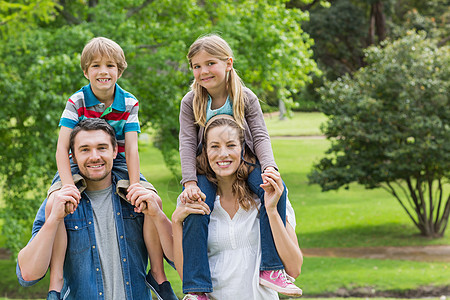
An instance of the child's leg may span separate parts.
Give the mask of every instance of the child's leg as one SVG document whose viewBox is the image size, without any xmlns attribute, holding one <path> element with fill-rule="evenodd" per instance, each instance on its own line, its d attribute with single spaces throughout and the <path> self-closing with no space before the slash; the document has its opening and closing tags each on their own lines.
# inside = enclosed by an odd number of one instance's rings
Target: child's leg
<svg viewBox="0 0 450 300">
<path fill-rule="evenodd" d="M 144 215 L 143 236 L 149 258 L 151 268 L 146 277 L 146 281 L 149 286 L 157 296 L 158 299 L 177 299 L 170 284 L 167 280 L 164 268 L 164 261 L 163 263 L 164 256 L 162 247 L 156 227 L 150 217 Z M 129 180 L 129 176 L 125 158 L 119 154 L 114 161 L 112 172 L 120 179 Z M 141 183 L 148 180 L 140 173 L 140 179 Z M 162 203 L 159 203 L 159 204 L 162 209 Z"/>
<path fill-rule="evenodd" d="M 212 292 L 212 284 L 207 253 L 208 227 L 210 215 L 203 215 L 191 214 L 184 220 L 183 229 L 183 292 L 184 294 L 197 292 L 202 293 Z M 206 196 L 205 202 L 210 208 L 211 212 L 213 211 L 216 194 L 216 186 L 207 180 L 205 175 L 197 175 L 197 184 L 200 189 Z"/>
<path fill-rule="evenodd" d="M 260 270 L 275 270 L 284 269 L 284 267 L 276 249 L 267 213 L 264 204 L 264 191 L 260 186 L 263 182 L 262 180 L 260 167 L 253 170 L 249 175 L 247 182 L 250 188 L 261 200 L 260 217 L 260 226 L 261 242 L 262 256 Z M 284 224 L 286 225 L 286 188 L 283 181 L 284 190 L 277 205 L 278 212 Z"/>
<path fill-rule="evenodd" d="M 49 291 L 55 291 L 60 292 L 63 286 L 64 281 L 63 278 L 63 269 L 66 251 L 67 245 L 67 235 L 65 227 L 64 222 L 62 222 L 58 227 L 54 243 L 52 250 L 52 255 L 50 263 L 50 278 Z M 45 211 L 47 219 L 50 213 L 53 202 L 48 200 Z"/>
<path fill-rule="evenodd" d="M 150 270 L 153 277 L 157 282 L 159 284 L 167 280 L 164 270 L 164 265 L 163 261 L 164 257 L 163 251 L 157 230 L 153 222 L 149 216 L 145 215 L 144 218 L 143 235 L 145 243 L 149 257 L 151 269 Z"/>
</svg>

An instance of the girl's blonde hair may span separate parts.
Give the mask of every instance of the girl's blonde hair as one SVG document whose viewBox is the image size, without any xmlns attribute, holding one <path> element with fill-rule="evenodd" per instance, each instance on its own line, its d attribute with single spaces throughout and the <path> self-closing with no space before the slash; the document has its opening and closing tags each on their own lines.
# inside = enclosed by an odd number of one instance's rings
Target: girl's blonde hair
<svg viewBox="0 0 450 300">
<path fill-rule="evenodd" d="M 222 61 L 226 61 L 230 58 L 233 58 L 233 53 L 227 42 L 219 36 L 215 34 L 211 34 L 199 38 L 191 45 L 187 56 L 191 69 L 192 67 L 192 58 L 202 50 Z M 243 89 L 244 85 L 241 79 L 233 67 L 226 76 L 226 87 L 232 103 L 234 117 L 238 125 L 243 128 L 245 114 L 244 110 L 245 96 Z M 208 99 L 207 90 L 203 87 L 194 79 L 190 89 L 194 92 L 193 107 L 196 124 L 204 127 L 206 122 L 206 111 Z"/>
<path fill-rule="evenodd" d="M 236 172 L 236 179 L 232 186 L 232 192 L 237 198 L 239 204 L 244 210 L 248 210 L 254 205 L 256 205 L 253 195 L 247 183 L 247 180 L 249 175 L 254 168 L 245 162 L 256 163 L 256 158 L 246 146 L 244 142 L 244 131 L 231 116 L 225 115 L 228 118 L 220 118 L 224 115 L 217 115 L 210 120 L 205 130 L 204 140 L 202 144 L 203 146 L 201 154 L 197 156 L 197 173 L 206 175 L 208 180 L 217 186 L 218 181 L 216 176 L 209 163 L 207 155 L 207 147 L 208 133 L 212 128 L 221 127 L 228 127 L 232 130 L 237 130 L 240 144 L 243 149 L 241 157 L 241 160 Z"/>
<path fill-rule="evenodd" d="M 107 57 L 113 60 L 117 64 L 118 72 L 120 76 L 127 67 L 127 64 L 124 53 L 122 49 L 117 43 L 110 39 L 103 37 L 96 37 L 89 41 L 85 46 L 82 52 L 80 61 L 81 67 L 84 72 L 87 72 L 89 66 L 93 60 L 95 56 L 99 55 L 102 57 Z"/>
</svg>

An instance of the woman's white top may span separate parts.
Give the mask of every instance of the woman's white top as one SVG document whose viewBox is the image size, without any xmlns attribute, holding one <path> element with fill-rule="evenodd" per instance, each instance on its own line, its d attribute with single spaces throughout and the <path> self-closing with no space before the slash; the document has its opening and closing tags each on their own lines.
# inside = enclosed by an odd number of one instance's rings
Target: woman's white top
<svg viewBox="0 0 450 300">
<path fill-rule="evenodd" d="M 259 284 L 259 270 L 261 259 L 260 230 L 259 212 L 260 202 L 257 198 L 257 207 L 253 207 L 247 211 L 240 207 L 232 220 L 226 211 L 221 207 L 219 196 L 216 196 L 214 207 L 210 217 L 208 244 L 208 254 L 213 288 L 213 292 L 209 294 L 210 298 L 219 300 L 236 299 L 253 299 L 257 300 L 274 299 L 279 299 L 278 293 Z M 294 229 L 296 225 L 295 214 L 290 202 L 287 199 L 287 220 Z"/>
</svg>

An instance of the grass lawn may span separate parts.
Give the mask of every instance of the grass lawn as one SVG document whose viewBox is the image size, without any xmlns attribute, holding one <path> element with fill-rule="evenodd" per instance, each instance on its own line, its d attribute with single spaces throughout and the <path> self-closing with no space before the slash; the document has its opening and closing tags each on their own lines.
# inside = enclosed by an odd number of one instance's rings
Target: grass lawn
<svg viewBox="0 0 450 300">
<path fill-rule="evenodd" d="M 417 231 L 399 205 L 385 190 L 368 190 L 356 185 L 351 185 L 349 190 L 334 191 L 322 193 L 317 185 L 308 185 L 306 176 L 310 171 L 312 164 L 320 158 L 329 145 L 328 140 L 306 139 L 273 139 L 272 143 L 276 160 L 283 178 L 289 190 L 289 198 L 296 212 L 297 226 L 296 231 L 302 248 L 323 247 L 351 247 L 450 244 L 450 235 L 448 231 L 444 238 L 431 240 L 420 237 Z M 407 261 L 316 257 L 307 257 L 304 261 L 302 273 L 296 282 L 304 291 L 305 296 L 334 292 L 341 288 L 369 287 L 375 290 L 401 290 L 414 289 L 420 286 L 450 286 L 450 266 L 445 263 L 427 263 Z M 181 190 L 179 183 L 180 179 L 172 175 L 164 165 L 161 153 L 147 142 L 141 142 L 140 147 L 141 171 L 157 188 L 162 199 L 165 213 L 170 217 L 175 207 L 177 197 Z M 36 287 L 24 289 L 20 288 L 15 277 L 15 263 L 11 261 L 0 261 L 0 296 L 9 296 L 14 290 L 19 297 L 28 298 L 38 294 L 44 297 L 48 285 L 47 281 L 42 282 Z M 275 117 L 266 121 L 271 135 L 288 135 L 295 131 L 297 126 L 301 126 L 311 135 L 319 134 L 317 124 L 323 121 L 323 115 L 297 113 L 292 120 L 281 122 Z M 177 294 L 181 297 L 181 283 L 175 270 L 167 266 L 167 274 Z"/>
<path fill-rule="evenodd" d="M 306 113 L 302 112 L 294 112 L 292 118 L 287 118 L 286 120 L 280 121 L 278 118 L 278 114 L 273 114 L 265 118 L 266 125 L 268 129 L 270 136 L 304 136 L 321 135 L 320 129 L 320 125 L 326 121 L 327 119 L 325 115 L 321 113 L 317 112 Z"/>
</svg>

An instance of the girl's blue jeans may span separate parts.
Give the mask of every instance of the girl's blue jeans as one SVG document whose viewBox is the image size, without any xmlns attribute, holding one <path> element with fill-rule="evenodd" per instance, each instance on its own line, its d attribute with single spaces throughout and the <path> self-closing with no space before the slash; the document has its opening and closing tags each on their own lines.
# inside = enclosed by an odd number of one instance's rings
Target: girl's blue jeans
<svg viewBox="0 0 450 300">
<path fill-rule="evenodd" d="M 208 227 L 210 215 L 203 215 L 191 214 L 185 219 L 183 227 L 183 293 L 202 292 L 206 293 L 213 291 L 207 251 Z M 247 183 L 252 191 L 258 196 L 261 201 L 260 216 L 260 226 L 262 257 L 260 270 L 272 270 L 285 269 L 276 249 L 266 210 L 264 204 L 264 190 L 259 186 L 262 184 L 261 169 L 259 165 L 249 175 Z M 216 194 L 216 186 L 212 183 L 208 181 L 204 175 L 197 175 L 197 183 L 202 192 L 206 195 L 205 201 L 210 208 L 211 212 L 213 211 Z M 286 187 L 283 181 L 284 190 L 277 205 L 278 213 L 286 226 Z"/>
</svg>

